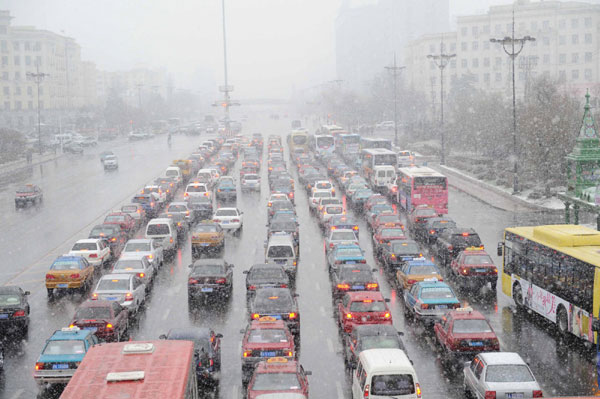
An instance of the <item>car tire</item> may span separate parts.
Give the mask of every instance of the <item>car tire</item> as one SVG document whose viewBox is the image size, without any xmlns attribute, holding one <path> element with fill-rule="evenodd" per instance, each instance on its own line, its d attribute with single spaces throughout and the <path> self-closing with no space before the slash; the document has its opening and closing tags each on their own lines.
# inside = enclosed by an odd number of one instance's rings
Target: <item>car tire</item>
<svg viewBox="0 0 600 399">
<path fill-rule="evenodd" d="M 47 288 L 47 294 L 49 298 L 52 298 L 53 296 L 53 289 L 51 288 Z"/>
</svg>

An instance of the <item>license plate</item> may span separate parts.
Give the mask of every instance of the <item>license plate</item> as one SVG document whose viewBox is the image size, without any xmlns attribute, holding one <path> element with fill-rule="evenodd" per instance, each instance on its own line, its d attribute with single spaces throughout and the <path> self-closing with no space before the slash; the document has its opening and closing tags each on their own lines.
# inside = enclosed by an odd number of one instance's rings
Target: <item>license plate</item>
<svg viewBox="0 0 600 399">
<path fill-rule="evenodd" d="M 522 393 L 508 393 L 507 392 L 506 397 L 510 399 L 524 398 L 524 394 Z"/>
<path fill-rule="evenodd" d="M 363 285 L 356 285 L 351 287 L 353 288 L 351 289 L 356 290 L 364 290 L 365 286 Z"/>
<path fill-rule="evenodd" d="M 52 369 L 56 370 L 69 369 L 68 364 L 53 364 L 52 367 Z"/>
<path fill-rule="evenodd" d="M 276 356 L 276 352 L 274 351 L 262 351 L 260 355 L 262 357 L 274 357 Z"/>
<path fill-rule="evenodd" d="M 469 346 L 475 347 L 479 347 L 483 346 L 483 342 L 479 341 L 471 341 L 470 343 L 469 341 Z"/>
<path fill-rule="evenodd" d="M 105 299 L 110 301 L 115 300 L 117 300 L 117 297 L 106 297 Z"/>
<path fill-rule="evenodd" d="M 213 288 L 207 287 L 203 287 L 202 289 L 201 287 L 201 292 L 213 292 Z"/>
<path fill-rule="evenodd" d="M 223 224 L 229 224 L 229 221 L 226 221 L 226 220 L 221 223 Z"/>
<path fill-rule="evenodd" d="M 201 243 L 201 246 L 203 247 L 207 247 L 211 244 L 207 243 Z"/>
<path fill-rule="evenodd" d="M 481 272 L 479 273 L 485 272 L 488 270 L 484 268 L 478 268 L 480 269 L 475 269 L 476 272 Z"/>
<path fill-rule="evenodd" d="M 86 330 L 90 330 L 89 331 L 95 332 L 97 331 L 97 327 L 85 327 L 82 329 Z"/>
<path fill-rule="evenodd" d="M 356 261 L 347 261 L 344 263 L 349 264 L 356 264 Z"/>
<path fill-rule="evenodd" d="M 68 286 L 68 284 L 57 284 L 57 287 L 60 288 L 67 288 Z"/>
<path fill-rule="evenodd" d="M 0 314 L 0 319 L 8 319 L 9 315 L 7 314 Z"/>
<path fill-rule="evenodd" d="M 436 305 L 436 309 L 446 309 L 449 307 L 446 305 Z"/>
</svg>

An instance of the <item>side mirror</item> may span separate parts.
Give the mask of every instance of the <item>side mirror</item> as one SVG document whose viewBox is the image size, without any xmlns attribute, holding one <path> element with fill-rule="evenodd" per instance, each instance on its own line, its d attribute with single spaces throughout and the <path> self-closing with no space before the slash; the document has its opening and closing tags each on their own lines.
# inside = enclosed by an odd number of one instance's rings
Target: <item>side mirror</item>
<svg viewBox="0 0 600 399">
<path fill-rule="evenodd" d="M 299 294 L 295 293 L 296 294 L 293 294 L 294 299 L 295 298 L 299 297 Z"/>
<path fill-rule="evenodd" d="M 24 295 L 30 295 L 30 291 L 26 291 L 25 290 Z"/>
<path fill-rule="evenodd" d="M 219 333 L 215 335 L 215 338 L 223 338 L 223 334 Z"/>
<path fill-rule="evenodd" d="M 372 271 L 373 272 L 378 272 L 378 269 L 377 268 L 373 268 Z"/>
<path fill-rule="evenodd" d="M 189 264 L 188 267 L 188 268 L 192 268 L 193 266 L 193 264 Z"/>
<path fill-rule="evenodd" d="M 504 246 L 502 242 L 499 242 L 497 248 L 497 254 L 498 256 L 502 256 L 503 254 L 503 246 Z"/>
<path fill-rule="evenodd" d="M 240 329 L 242 330 L 239 330 L 241 334 L 243 334 L 247 331 L 244 329 Z"/>
<path fill-rule="evenodd" d="M 163 334 L 159 336 L 159 339 L 166 340 L 167 338 L 168 337 L 164 334 Z"/>
<path fill-rule="evenodd" d="M 464 368 L 466 368 L 470 367 L 471 361 L 467 362 L 464 363 Z"/>
<path fill-rule="evenodd" d="M 308 376 L 312 375 L 312 371 L 305 371 L 305 375 Z"/>
</svg>

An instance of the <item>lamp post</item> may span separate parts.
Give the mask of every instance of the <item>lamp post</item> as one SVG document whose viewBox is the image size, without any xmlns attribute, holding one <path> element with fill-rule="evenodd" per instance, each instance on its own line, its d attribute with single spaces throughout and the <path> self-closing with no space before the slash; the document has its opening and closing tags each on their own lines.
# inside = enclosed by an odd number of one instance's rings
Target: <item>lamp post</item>
<svg viewBox="0 0 600 399">
<path fill-rule="evenodd" d="M 405 66 L 397 66 L 396 59 L 396 53 L 394 53 L 394 61 L 393 66 L 386 66 L 385 69 L 391 71 L 392 71 L 393 79 L 394 101 L 394 145 L 398 148 L 398 131 L 397 108 L 397 78 L 401 70 L 405 68 Z"/>
<path fill-rule="evenodd" d="M 440 119 L 441 141 L 441 155 L 440 164 L 443 165 L 445 164 L 445 142 L 444 119 L 444 69 L 449 63 L 452 58 L 456 57 L 456 54 L 444 54 L 444 49 L 443 40 L 440 44 L 440 53 L 427 55 L 427 58 L 431 59 L 440 70 Z"/>
<path fill-rule="evenodd" d="M 513 140 L 513 194 L 519 193 L 518 176 L 518 159 L 517 134 L 516 103 L 515 78 L 515 60 L 524 48 L 525 42 L 530 41 L 535 41 L 535 38 L 528 35 L 521 38 L 515 38 L 514 8 L 512 14 L 512 37 L 507 36 L 502 39 L 491 38 L 489 42 L 501 44 L 504 51 L 512 59 L 512 97 L 513 119 L 513 133 L 512 131 Z M 517 44 L 517 50 L 515 48 Z"/>
<path fill-rule="evenodd" d="M 26 74 L 27 78 L 33 79 L 37 86 L 37 109 L 38 131 L 38 140 L 39 152 L 41 155 L 43 151 L 42 147 L 41 132 L 40 105 L 40 85 L 45 77 L 49 76 L 49 74 L 39 72 L 39 63 L 36 66 L 36 73 L 28 72 Z"/>
</svg>

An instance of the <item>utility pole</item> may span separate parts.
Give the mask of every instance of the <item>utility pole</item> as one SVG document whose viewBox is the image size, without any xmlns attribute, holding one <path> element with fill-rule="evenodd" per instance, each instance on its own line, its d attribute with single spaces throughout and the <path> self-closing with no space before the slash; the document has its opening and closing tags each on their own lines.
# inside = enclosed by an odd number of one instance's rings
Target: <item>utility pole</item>
<svg viewBox="0 0 600 399">
<path fill-rule="evenodd" d="M 397 106 L 397 79 L 400 73 L 406 66 L 397 66 L 396 59 L 396 54 L 394 51 L 394 61 L 393 66 L 386 66 L 385 69 L 392 72 L 393 79 L 394 101 L 394 145 L 398 148 L 398 129 Z"/>
<path fill-rule="evenodd" d="M 441 157 L 440 164 L 443 165 L 445 164 L 445 142 L 444 119 L 444 70 L 449 63 L 452 58 L 456 57 L 456 54 L 444 54 L 444 47 L 443 40 L 440 44 L 440 53 L 427 55 L 427 59 L 428 58 L 432 59 L 435 64 L 440 70 L 440 119 L 441 141 Z"/>
<path fill-rule="evenodd" d="M 501 44 L 505 53 L 511 57 L 512 63 L 512 96 L 513 118 L 513 130 L 512 134 L 513 138 L 513 194 L 519 193 L 518 176 L 518 162 L 517 131 L 516 106 L 515 75 L 515 59 L 520 54 L 524 47 L 525 42 L 530 41 L 535 41 L 535 38 L 528 35 L 521 38 L 515 38 L 515 28 L 514 9 L 513 7 L 512 16 L 512 37 L 507 36 L 502 39 L 491 38 L 489 42 Z M 515 49 L 515 44 L 518 44 L 518 50 Z"/>
<path fill-rule="evenodd" d="M 43 153 L 41 134 L 41 130 L 40 107 L 40 85 L 46 76 L 47 77 L 51 75 L 45 73 L 39 72 L 39 64 L 36 64 L 36 73 L 28 72 L 26 74 L 27 78 L 33 79 L 37 86 L 37 109 L 38 131 L 38 138 L 39 154 Z"/>
</svg>

